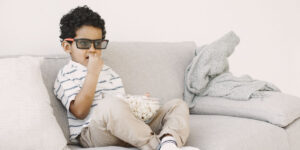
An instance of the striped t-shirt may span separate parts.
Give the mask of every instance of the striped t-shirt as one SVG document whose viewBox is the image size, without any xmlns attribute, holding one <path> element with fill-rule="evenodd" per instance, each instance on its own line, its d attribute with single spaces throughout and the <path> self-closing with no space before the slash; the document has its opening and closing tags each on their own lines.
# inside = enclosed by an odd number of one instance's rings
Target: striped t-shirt
<svg viewBox="0 0 300 150">
<path fill-rule="evenodd" d="M 54 91 L 53 91 L 56 96 L 61 102 L 67 110 L 67 114 L 69 126 L 70 134 L 70 141 L 74 143 L 78 143 L 78 140 L 75 138 L 80 134 L 81 130 L 89 124 L 91 118 L 90 117 L 93 112 L 94 112 L 94 108 L 98 105 L 99 100 L 103 99 L 103 94 L 109 93 L 110 94 L 125 94 L 121 78 L 109 67 L 105 65 L 103 65 L 100 75 L 98 79 L 98 84 L 97 84 L 93 102 L 89 113 L 86 118 L 82 120 L 77 118 L 70 112 L 69 107 L 72 100 L 75 100 L 75 96 L 78 94 L 84 83 L 87 72 L 87 68 L 79 63 L 70 60 L 69 63 L 59 70 L 57 77 L 54 84 Z"/>
</svg>

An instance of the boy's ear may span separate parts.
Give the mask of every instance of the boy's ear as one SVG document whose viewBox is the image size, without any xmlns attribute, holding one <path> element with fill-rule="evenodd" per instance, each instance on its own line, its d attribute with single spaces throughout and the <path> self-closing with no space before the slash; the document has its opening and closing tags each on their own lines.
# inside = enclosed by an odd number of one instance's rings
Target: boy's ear
<svg viewBox="0 0 300 150">
<path fill-rule="evenodd" d="M 71 53 L 71 44 L 66 41 L 63 41 L 61 44 L 63 48 L 66 53 Z"/>
</svg>

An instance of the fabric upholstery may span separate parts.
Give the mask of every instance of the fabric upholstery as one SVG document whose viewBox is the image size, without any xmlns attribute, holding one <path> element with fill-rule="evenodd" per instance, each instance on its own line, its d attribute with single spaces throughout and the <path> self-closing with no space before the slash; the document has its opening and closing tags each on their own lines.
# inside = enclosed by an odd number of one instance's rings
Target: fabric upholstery
<svg viewBox="0 0 300 150">
<path fill-rule="evenodd" d="M 299 143 L 300 135 L 300 119 L 298 119 L 296 120 L 288 126 L 285 128 L 287 133 L 290 146 L 290 150 L 299 150 L 300 148 L 300 141 Z"/>
<path fill-rule="evenodd" d="M 225 116 L 205 115 L 191 115 L 190 120 L 190 125 L 191 129 L 190 136 L 187 141 L 186 145 L 197 147 L 201 150 L 266 150 L 288 150 L 289 148 L 287 137 L 285 130 L 281 128 L 268 123 L 250 119 L 241 118 Z M 106 147 L 88 148 L 94 150 L 127 150 L 127 148 L 119 147 Z M 69 146 L 73 150 L 80 150 L 85 149 L 78 146 Z M 136 150 L 132 148 L 130 149 Z"/>
<path fill-rule="evenodd" d="M 62 131 L 53 114 L 53 110 L 50 105 L 49 97 L 45 86 L 42 79 L 40 68 L 41 57 L 36 57 L 22 56 L 24 57 L 6 58 L 0 59 L 0 68 L 1 72 L 0 77 L 0 104 L 1 102 L 0 109 L 0 149 L 6 150 L 10 149 L 19 150 L 27 149 L 34 150 L 45 150 L 62 149 L 66 148 L 67 141 L 65 139 Z"/>
<path fill-rule="evenodd" d="M 200 148 L 200 150 L 289 150 L 289 144 L 287 140 L 287 135 L 284 129 L 274 125 L 264 122 L 251 119 L 232 117 L 226 116 L 204 115 L 191 115 L 191 131 L 187 144 L 193 146 Z"/>
<path fill-rule="evenodd" d="M 165 43 L 153 42 L 113 42 L 115 43 L 110 43 L 107 50 L 103 51 L 103 59 L 106 64 L 114 69 L 119 74 L 123 81 L 126 93 L 131 94 L 144 94 L 149 91 L 151 96 L 162 98 L 162 102 L 175 98 L 183 98 L 184 73 L 185 69 L 192 59 L 196 47 L 195 43 L 191 42 Z"/>
<path fill-rule="evenodd" d="M 66 140 L 70 143 L 69 140 L 69 131 L 66 110 L 59 100 L 57 99 L 53 92 L 54 86 L 54 82 L 58 73 L 59 69 L 67 63 L 69 59 L 69 57 L 65 55 L 60 55 L 62 56 L 48 56 L 44 58 L 44 60 L 41 65 L 41 70 L 43 78 L 44 83 L 48 91 L 48 92 L 50 99 L 51 106 L 53 107 L 53 111 L 57 121 L 59 124 L 64 134 Z"/>
<path fill-rule="evenodd" d="M 265 121 L 271 123 L 280 127 L 284 127 L 286 126 L 296 119 L 300 117 L 300 98 L 279 92 L 274 92 L 270 91 L 268 92 L 264 92 L 265 97 L 261 98 L 253 98 L 247 101 L 238 101 L 220 97 L 198 97 L 197 103 L 194 109 L 191 110 L 192 113 L 200 114 L 217 115 L 223 115 L 241 117 L 246 118 L 250 118 L 258 120 Z"/>
<path fill-rule="evenodd" d="M 73 150 L 138 150 L 137 148 L 131 147 L 133 148 L 128 148 L 115 146 L 99 147 L 87 148 L 83 148 L 79 146 L 75 145 L 70 145 L 69 148 Z"/>
</svg>

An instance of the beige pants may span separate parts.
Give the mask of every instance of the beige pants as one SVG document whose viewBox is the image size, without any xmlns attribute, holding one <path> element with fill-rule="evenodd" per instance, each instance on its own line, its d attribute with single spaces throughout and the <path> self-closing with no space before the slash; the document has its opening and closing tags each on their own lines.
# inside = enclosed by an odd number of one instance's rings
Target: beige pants
<svg viewBox="0 0 300 150">
<path fill-rule="evenodd" d="M 174 136 L 179 147 L 183 146 L 188 138 L 189 132 L 189 111 L 188 107 L 184 101 L 179 99 L 176 99 L 169 101 L 162 106 L 153 120 L 148 124 L 138 119 L 132 114 L 128 104 L 122 100 L 118 98 L 110 96 L 103 99 L 97 106 L 96 111 L 91 115 L 92 119 L 88 127 L 86 127 L 82 130 L 81 134 L 78 138 L 80 144 L 84 147 L 116 146 L 133 146 L 143 150 L 152 150 L 156 149 L 159 143 L 159 138 L 164 134 L 168 133 Z"/>
</svg>

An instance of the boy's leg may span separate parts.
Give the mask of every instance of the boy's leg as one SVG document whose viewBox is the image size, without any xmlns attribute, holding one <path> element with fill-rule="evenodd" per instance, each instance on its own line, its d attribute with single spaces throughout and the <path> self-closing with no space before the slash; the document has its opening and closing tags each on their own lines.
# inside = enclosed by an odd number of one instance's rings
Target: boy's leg
<svg viewBox="0 0 300 150">
<path fill-rule="evenodd" d="M 158 134 L 159 133 L 158 137 L 160 138 L 161 137 L 165 134 L 170 134 L 175 138 L 178 145 L 178 147 L 182 147 L 186 142 L 189 135 L 190 130 L 189 125 L 189 109 L 187 105 L 183 100 L 179 99 L 175 99 L 165 103 L 158 111 L 157 114 L 153 120 L 151 121 L 150 126 L 152 128 L 154 132 Z"/>
<path fill-rule="evenodd" d="M 124 142 L 143 150 L 155 150 L 159 143 L 159 140 L 149 126 L 142 121 L 136 118 L 131 111 L 128 104 L 122 100 L 116 97 L 108 96 L 100 101 L 96 107 L 95 112 L 91 115 L 92 119 L 88 127 L 82 131 L 81 135 L 79 139 L 82 144 L 86 143 L 87 147 L 93 147 L 115 145 L 124 146 Z"/>
<path fill-rule="evenodd" d="M 119 146 L 130 147 L 131 145 L 119 139 L 108 132 L 100 129 L 98 129 L 102 128 L 93 121 L 89 124 L 89 127 L 85 127 L 81 132 L 80 136 L 78 138 L 80 145 L 86 148 L 91 147 L 110 146 Z M 100 140 L 102 141 L 97 141 Z"/>
</svg>

